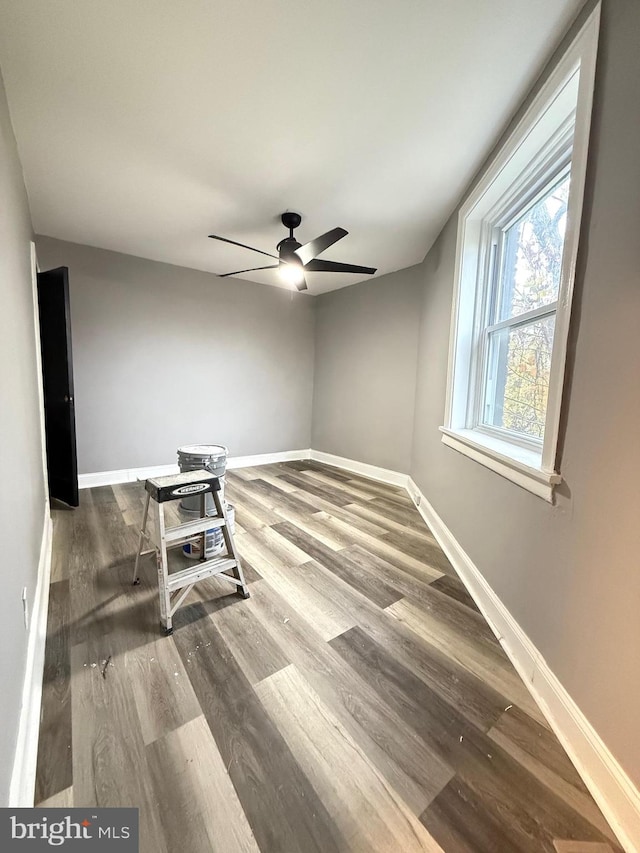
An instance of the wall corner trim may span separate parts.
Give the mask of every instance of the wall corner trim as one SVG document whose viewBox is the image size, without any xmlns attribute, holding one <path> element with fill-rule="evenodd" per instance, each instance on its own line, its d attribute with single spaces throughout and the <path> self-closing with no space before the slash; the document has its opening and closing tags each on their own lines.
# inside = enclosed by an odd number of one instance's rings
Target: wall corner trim
<svg viewBox="0 0 640 853">
<path fill-rule="evenodd" d="M 640 850 L 640 793 L 624 770 L 551 669 L 539 651 L 497 595 L 413 480 L 408 478 L 407 490 L 418 510 L 465 585 L 572 761 L 602 812 L 628 853 Z"/>
<path fill-rule="evenodd" d="M 52 521 L 48 499 L 45 504 L 44 520 L 36 584 L 28 642 L 18 735 L 9 793 L 9 807 L 33 807 L 34 801 L 43 680 L 52 552 Z"/>
<path fill-rule="evenodd" d="M 80 490 L 100 486 L 134 482 L 154 477 L 174 474 L 180 472 L 177 463 L 168 464 L 81 474 L 78 478 Z M 251 467 L 261 465 L 274 464 L 279 462 L 294 461 L 309 459 L 312 451 L 308 449 L 277 452 L 244 456 L 231 457 L 227 458 L 227 468 L 231 470 L 238 468 Z"/>
<path fill-rule="evenodd" d="M 384 468 L 334 455 L 323 451 L 311 450 L 310 457 L 312 460 L 355 473 L 385 483 L 406 488 L 409 480 L 408 475 Z"/>
<path fill-rule="evenodd" d="M 310 459 L 386 483 L 406 488 L 408 481 L 408 475 L 391 470 L 327 453 L 310 449 L 302 449 L 243 456 L 230 456 L 227 461 L 227 470 L 271 464 L 282 462 L 306 460 Z M 80 490 L 100 486 L 134 482 L 152 477 L 178 473 L 178 464 L 168 464 L 81 474 L 78 478 Z"/>
<path fill-rule="evenodd" d="M 227 468 L 230 470 L 241 468 L 272 464 L 281 462 L 307 460 L 311 458 L 312 451 L 309 449 L 286 451 L 244 456 L 229 457 L 227 461 Z"/>
<path fill-rule="evenodd" d="M 627 853 L 640 850 L 640 793 L 624 770 L 550 668 L 539 651 L 491 587 L 442 519 L 409 475 L 321 451 L 310 449 L 229 458 L 226 466 L 230 469 L 309 459 L 385 483 L 406 489 L 421 515 L 454 567 L 574 764 Z M 128 482 L 178 471 L 177 464 L 79 475 L 80 488 Z M 33 690 L 28 693 L 36 703 L 34 753 L 36 748 L 40 701 Z M 13 798 L 15 786 L 17 796 L 19 782 L 15 769 L 12 784 L 12 805 L 17 805 Z M 48 558 L 50 563 L 51 533 L 49 519 L 48 538 Z M 44 607 L 44 629 L 46 629 L 46 601 Z M 35 757 L 32 770 L 35 777 Z"/>
</svg>

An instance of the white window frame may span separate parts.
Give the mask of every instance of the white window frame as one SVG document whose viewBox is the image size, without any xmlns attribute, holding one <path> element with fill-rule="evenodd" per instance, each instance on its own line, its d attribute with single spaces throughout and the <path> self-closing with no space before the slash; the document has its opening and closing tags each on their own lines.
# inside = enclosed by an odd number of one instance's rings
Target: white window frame
<svg viewBox="0 0 640 853">
<path fill-rule="evenodd" d="M 552 502 L 554 486 L 563 479 L 557 468 L 557 453 L 570 317 L 584 193 L 601 4 L 597 4 L 499 152 L 463 204 L 459 212 L 445 416 L 442 442 L 547 500 Z M 486 339 L 487 298 L 492 288 L 491 244 L 499 230 L 503 230 L 526 205 L 530 205 L 548 184 L 571 166 L 571 180 L 558 299 L 555 308 L 555 326 L 544 437 L 543 441 L 482 423 L 480 410 L 484 379 L 482 372 L 485 359 L 482 342 Z M 529 314 L 549 314 L 549 306 Z"/>
<path fill-rule="evenodd" d="M 573 115 L 570 124 L 563 128 L 539 163 L 540 167 L 532 183 L 528 182 L 510 199 L 507 206 L 487 223 L 480 238 L 482 255 L 487 260 L 482 272 L 480 302 L 479 319 L 477 331 L 478 339 L 471 356 L 471 389 L 467 422 L 480 432 L 539 452 L 543 449 L 543 440 L 485 423 L 482 410 L 486 388 L 487 348 L 489 335 L 501 329 L 511 328 L 551 316 L 558 317 L 558 299 L 534 310 L 496 322 L 490 321 L 491 303 L 500 288 L 498 277 L 501 271 L 503 241 L 506 230 L 512 225 L 546 193 L 551 185 L 561 180 L 569 174 L 571 165 L 571 149 L 573 137 Z"/>
</svg>

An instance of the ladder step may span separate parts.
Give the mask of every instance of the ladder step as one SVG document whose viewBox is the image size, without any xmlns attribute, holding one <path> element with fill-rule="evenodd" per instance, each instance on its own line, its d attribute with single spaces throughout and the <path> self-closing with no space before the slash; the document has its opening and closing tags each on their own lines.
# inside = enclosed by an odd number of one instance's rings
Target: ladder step
<svg viewBox="0 0 640 853">
<path fill-rule="evenodd" d="M 214 516 L 212 517 L 199 518 L 174 527 L 167 528 L 165 531 L 165 540 L 168 542 L 173 542 L 180 539 L 187 538 L 207 530 L 218 529 L 224 526 L 225 522 L 224 518 Z"/>
<path fill-rule="evenodd" d="M 171 592 L 204 579 L 221 573 L 231 569 L 235 568 L 237 564 L 236 560 L 228 557 L 218 557 L 189 567 L 183 570 L 169 574 L 167 587 Z M 228 579 L 234 581 L 233 577 Z"/>
</svg>

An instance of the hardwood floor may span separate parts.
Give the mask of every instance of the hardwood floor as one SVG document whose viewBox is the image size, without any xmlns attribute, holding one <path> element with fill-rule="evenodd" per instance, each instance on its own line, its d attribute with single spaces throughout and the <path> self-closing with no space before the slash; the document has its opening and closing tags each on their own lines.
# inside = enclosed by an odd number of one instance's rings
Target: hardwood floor
<svg viewBox="0 0 640 853">
<path fill-rule="evenodd" d="M 37 803 L 65 806 L 138 806 L 142 852 L 227 853 L 252 850 L 267 853 L 445 851 L 449 853 L 611 853 L 620 849 L 610 828 L 476 607 L 404 491 L 309 461 L 238 470 L 227 475 L 227 499 L 236 507 L 236 538 L 252 597 L 244 602 L 221 580 L 198 584 L 174 619 L 175 633 L 167 639 L 160 634 L 155 569 L 151 557 L 144 560 L 141 586 L 132 587 L 131 578 L 144 495 L 142 483 L 83 490 L 78 510 L 54 510 L 54 550 L 36 792 Z"/>
</svg>

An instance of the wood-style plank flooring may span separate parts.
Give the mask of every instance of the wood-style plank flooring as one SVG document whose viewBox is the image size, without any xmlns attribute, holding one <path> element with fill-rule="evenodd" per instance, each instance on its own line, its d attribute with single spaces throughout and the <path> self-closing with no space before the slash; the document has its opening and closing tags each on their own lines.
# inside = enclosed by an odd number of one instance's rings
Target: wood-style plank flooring
<svg viewBox="0 0 640 853">
<path fill-rule="evenodd" d="M 36 794 L 36 803 L 66 806 L 136 806 L 140 808 L 141 850 L 145 853 L 233 853 L 246 850 L 268 853 L 445 851 L 449 853 L 562 853 L 609 853 L 620 850 L 612 832 L 500 646 L 404 491 L 312 462 L 296 462 L 229 472 L 225 496 L 236 507 L 236 538 L 252 596 L 244 602 L 220 579 L 197 585 L 175 619 L 173 637 L 160 634 L 155 569 L 151 556 L 144 560 L 141 586 L 132 587 L 131 578 L 144 495 L 142 483 L 82 491 L 80 508 L 54 510 L 54 548 Z"/>
</svg>

